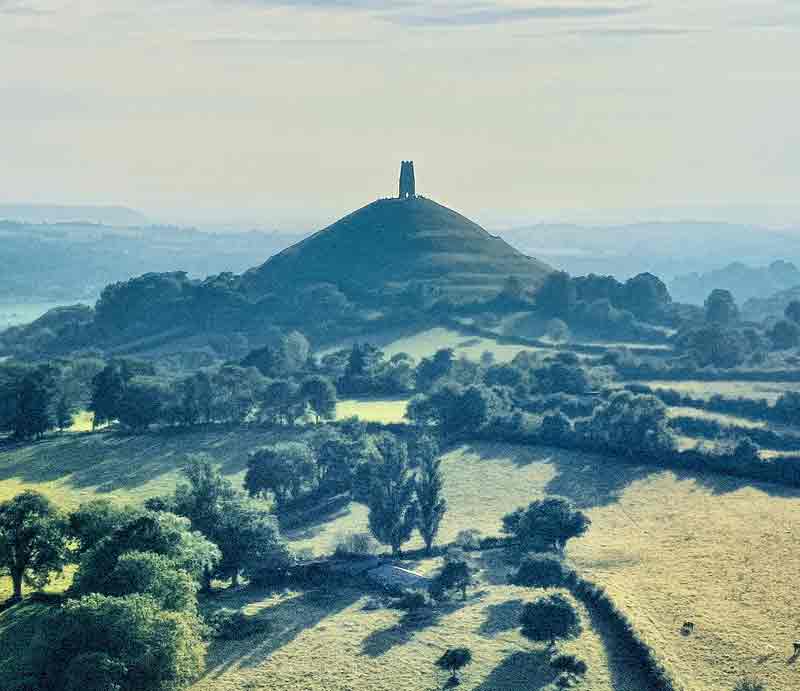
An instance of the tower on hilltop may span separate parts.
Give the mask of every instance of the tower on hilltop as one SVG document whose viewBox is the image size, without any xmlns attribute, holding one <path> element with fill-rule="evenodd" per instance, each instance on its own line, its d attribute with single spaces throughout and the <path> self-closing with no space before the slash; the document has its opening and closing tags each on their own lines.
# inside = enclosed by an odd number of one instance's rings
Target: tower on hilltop
<svg viewBox="0 0 800 691">
<path fill-rule="evenodd" d="M 416 196 L 415 191 L 415 178 L 413 161 L 403 161 L 401 164 L 399 184 L 399 199 L 406 199 L 413 198 Z"/>
</svg>

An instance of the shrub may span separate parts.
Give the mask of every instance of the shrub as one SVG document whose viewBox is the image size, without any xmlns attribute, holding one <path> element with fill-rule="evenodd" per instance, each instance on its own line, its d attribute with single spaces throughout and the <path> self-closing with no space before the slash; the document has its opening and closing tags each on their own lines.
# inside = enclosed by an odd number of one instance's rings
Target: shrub
<svg viewBox="0 0 800 691">
<path fill-rule="evenodd" d="M 351 557 L 355 556 L 359 557 L 375 555 L 379 548 L 379 544 L 371 534 L 366 532 L 346 532 L 337 537 L 334 552 L 337 557 Z"/>
<path fill-rule="evenodd" d="M 460 531 L 455 538 L 455 543 L 461 548 L 465 550 L 478 550 L 481 546 L 481 531 L 474 529 L 469 529 Z"/>
<path fill-rule="evenodd" d="M 213 637 L 224 640 L 242 640 L 258 633 L 267 633 L 271 626 L 270 622 L 262 616 L 245 614 L 242 610 L 236 610 L 228 608 L 220 608 L 206 617 L 206 623 Z"/>
<path fill-rule="evenodd" d="M 574 655 L 570 654 L 561 654 L 554 657 L 550 662 L 551 666 L 556 670 L 563 673 L 579 676 L 585 675 L 588 669 L 586 662 Z"/>
<path fill-rule="evenodd" d="M 398 598 L 392 601 L 390 606 L 395 609 L 399 609 L 409 611 L 415 611 L 424 608 L 429 603 L 424 593 L 417 591 L 410 591 L 404 593 Z"/>
<path fill-rule="evenodd" d="M 558 587 L 563 586 L 569 573 L 562 560 L 554 555 L 544 554 L 537 554 L 525 558 L 512 578 L 512 584 L 520 586 L 545 588 Z"/>
<path fill-rule="evenodd" d="M 752 678 L 744 678 L 739 680 L 734 687 L 734 691 L 766 691 L 766 688 L 764 684 Z"/>
</svg>

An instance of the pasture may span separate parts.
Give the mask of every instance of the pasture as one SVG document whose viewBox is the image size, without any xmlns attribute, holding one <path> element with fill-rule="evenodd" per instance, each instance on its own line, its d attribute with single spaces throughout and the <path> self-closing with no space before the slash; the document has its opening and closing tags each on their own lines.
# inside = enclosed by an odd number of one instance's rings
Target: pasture
<svg viewBox="0 0 800 691">
<path fill-rule="evenodd" d="M 642 380 L 635 383 L 647 385 L 653 389 L 671 389 L 698 398 L 709 399 L 715 394 L 730 398 L 738 398 L 765 399 L 771 403 L 775 402 L 781 394 L 787 391 L 800 391 L 800 382 L 743 381 L 739 380 L 713 381 L 685 380 Z"/>
<path fill-rule="evenodd" d="M 477 529 L 485 535 L 499 534 L 501 516 L 517 506 L 547 495 L 568 496 L 587 512 L 594 523 L 586 536 L 569 544 L 568 557 L 582 575 L 604 586 L 671 670 L 693 691 L 727 690 L 747 672 L 764 679 L 769 689 L 800 688 L 800 665 L 790 661 L 791 644 L 800 634 L 795 608 L 795 576 L 800 567 L 796 546 L 800 511 L 800 492 L 781 487 L 754 484 L 713 474 L 676 473 L 564 450 L 496 444 L 475 444 L 449 450 L 442 459 L 448 510 L 441 527 L 439 541 L 452 541 L 462 529 Z M 522 678 L 532 688 L 544 688 L 540 652 L 511 631 L 512 602 L 531 595 L 506 586 L 497 565 L 481 565 L 481 584 L 466 604 L 423 624 L 390 610 L 363 611 L 364 599 L 358 592 L 331 595 L 258 593 L 243 589 L 224 596 L 254 610 L 267 607 L 278 628 L 262 639 L 213 645 L 208 675 L 196 686 L 196 691 L 211 689 L 426 689 L 441 683 L 431 663 L 446 646 L 469 645 L 477 658 L 463 684 L 469 689 L 517 689 Z M 4 499 L 26 488 L 39 489 L 67 508 L 93 496 L 108 496 L 122 502 L 139 502 L 148 496 L 171 491 L 189 454 L 209 455 L 234 482 L 240 483 L 249 450 L 276 439 L 275 432 L 242 428 L 133 436 L 106 433 L 65 435 L 0 452 L 0 492 Z M 339 504 L 287 533 L 293 548 L 329 553 L 342 532 L 366 529 L 366 509 L 359 504 Z M 588 690 L 644 689 L 635 682 L 625 685 L 624 663 L 595 626 L 574 644 L 591 668 Z M 697 624 L 692 636 L 681 636 L 680 625 L 687 619 Z M 436 564 L 410 565 L 427 572 Z M 406 547 L 420 546 L 417 538 Z"/>
</svg>

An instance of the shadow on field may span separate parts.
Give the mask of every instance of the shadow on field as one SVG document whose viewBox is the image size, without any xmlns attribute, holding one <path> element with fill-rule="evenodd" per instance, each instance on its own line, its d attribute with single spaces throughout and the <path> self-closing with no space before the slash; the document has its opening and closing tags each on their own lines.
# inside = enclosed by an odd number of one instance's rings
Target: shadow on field
<svg viewBox="0 0 800 691">
<path fill-rule="evenodd" d="M 444 617 L 457 611 L 466 605 L 474 603 L 477 598 L 473 596 L 464 601 L 459 599 L 440 604 L 433 609 L 423 608 L 419 610 L 406 612 L 398 623 L 386 629 L 375 631 L 366 636 L 362 643 L 362 654 L 372 657 L 378 657 L 384 654 L 396 646 L 408 643 L 416 633 L 424 629 L 435 625 Z"/>
<path fill-rule="evenodd" d="M 170 429 L 136 435 L 116 431 L 59 435 L 35 443 L 8 445 L 0 449 L 0 481 L 16 477 L 28 483 L 55 481 L 68 476 L 70 485 L 79 489 L 95 487 L 104 492 L 133 488 L 181 468 L 192 454 L 204 454 L 217 463 L 224 474 L 232 474 L 244 470 L 250 452 L 259 446 L 297 434 L 289 430 L 219 426 L 199 426 L 189 429 Z"/>
<path fill-rule="evenodd" d="M 279 516 L 283 535 L 291 541 L 312 539 L 324 530 L 325 524 L 351 514 L 351 499 L 349 495 L 340 495 L 315 502 L 301 509 Z"/>
<path fill-rule="evenodd" d="M 318 589 L 285 599 L 259 611 L 269 623 L 268 631 L 240 641 L 221 641 L 212 645 L 208 656 L 205 676 L 215 678 L 221 676 L 232 667 L 256 667 L 264 663 L 273 653 L 293 641 L 297 636 L 314 627 L 327 618 L 341 612 L 359 599 L 363 594 L 355 589 L 330 590 Z M 222 606 L 241 607 L 265 597 L 263 593 L 244 591 L 245 595 L 219 602 Z"/>
<path fill-rule="evenodd" d="M 487 615 L 486 619 L 481 625 L 479 629 L 480 635 L 489 638 L 493 638 L 502 633 L 518 628 L 520 624 L 520 620 L 525 602 L 519 598 L 495 605 L 491 605 L 486 608 Z"/>
<path fill-rule="evenodd" d="M 503 660 L 474 691 L 535 691 L 542 689 L 555 680 L 557 675 L 549 664 L 549 657 L 547 651 L 539 651 L 523 652 L 519 651 L 510 655 Z"/>
</svg>

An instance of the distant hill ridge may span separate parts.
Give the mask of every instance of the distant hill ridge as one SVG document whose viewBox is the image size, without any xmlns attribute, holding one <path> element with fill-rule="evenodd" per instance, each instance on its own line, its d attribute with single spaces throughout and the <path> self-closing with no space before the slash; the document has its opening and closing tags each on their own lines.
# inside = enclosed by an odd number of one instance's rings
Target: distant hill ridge
<svg viewBox="0 0 800 691">
<path fill-rule="evenodd" d="M 113 226 L 140 226 L 149 224 L 147 217 L 138 211 L 124 206 L 110 205 L 89 206 L 85 205 L 12 204 L 0 204 L 0 219 L 28 223 L 72 223 L 79 222 L 101 224 Z"/>
</svg>

